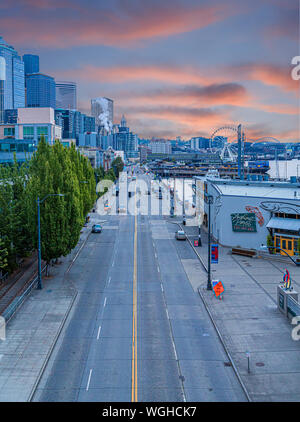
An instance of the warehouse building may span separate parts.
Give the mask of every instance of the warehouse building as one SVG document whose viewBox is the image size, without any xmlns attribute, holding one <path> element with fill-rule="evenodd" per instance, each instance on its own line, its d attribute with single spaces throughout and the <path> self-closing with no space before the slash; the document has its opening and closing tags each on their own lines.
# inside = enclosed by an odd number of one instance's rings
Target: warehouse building
<svg viewBox="0 0 300 422">
<path fill-rule="evenodd" d="M 225 246 L 260 250 L 262 245 L 268 245 L 278 248 L 272 250 L 283 255 L 287 253 L 292 256 L 299 255 L 300 249 L 300 184 L 293 176 L 289 182 L 285 182 L 238 180 L 234 180 L 214 178 L 195 177 L 196 199 L 196 205 L 199 225 L 208 226 L 209 205 L 205 200 L 209 194 L 212 198 L 210 207 L 211 217 L 211 232 L 215 241 Z"/>
</svg>

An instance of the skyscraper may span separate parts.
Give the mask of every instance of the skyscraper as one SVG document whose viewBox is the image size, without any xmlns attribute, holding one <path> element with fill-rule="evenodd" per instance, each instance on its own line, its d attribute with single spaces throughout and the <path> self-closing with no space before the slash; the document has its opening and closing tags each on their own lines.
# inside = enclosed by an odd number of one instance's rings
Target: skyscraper
<svg viewBox="0 0 300 422">
<path fill-rule="evenodd" d="M 77 88 L 76 83 L 72 82 L 61 81 L 57 81 L 56 84 L 56 108 L 75 110 L 77 109 Z"/>
<path fill-rule="evenodd" d="M 91 115 L 96 118 L 95 119 L 96 126 L 104 128 L 106 132 L 111 132 L 113 125 L 113 100 L 110 99 L 105 97 L 97 97 L 99 98 L 92 99 L 91 102 Z"/>
<path fill-rule="evenodd" d="M 0 56 L 4 58 L 6 63 L 6 79 L 4 83 L 4 109 L 13 109 L 18 108 L 25 107 L 25 87 L 24 64 L 22 58 L 18 54 L 16 50 L 0 37 Z"/>
<path fill-rule="evenodd" d="M 56 100 L 55 81 L 53 77 L 40 73 L 35 73 L 26 75 L 27 103 L 27 107 L 52 107 L 54 110 L 56 106 Z"/>
<path fill-rule="evenodd" d="M 39 57 L 38 55 L 26 54 L 24 56 L 23 54 L 23 59 L 24 65 L 25 75 L 33 73 L 39 73 Z"/>
<path fill-rule="evenodd" d="M 6 63 L 4 58 L 2 57 L 0 57 L 0 124 L 3 123 L 4 123 L 4 85 L 6 77 Z"/>
</svg>

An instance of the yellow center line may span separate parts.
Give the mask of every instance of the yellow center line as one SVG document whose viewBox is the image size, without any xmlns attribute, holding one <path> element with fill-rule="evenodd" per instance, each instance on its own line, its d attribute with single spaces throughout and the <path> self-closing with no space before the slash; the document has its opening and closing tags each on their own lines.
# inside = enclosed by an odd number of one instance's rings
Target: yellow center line
<svg viewBox="0 0 300 422">
<path fill-rule="evenodd" d="M 133 309 L 132 332 L 132 381 L 131 402 L 137 402 L 137 223 L 136 200 L 136 188 L 135 190 L 135 221 L 134 244 L 134 260 L 133 283 Z"/>
</svg>

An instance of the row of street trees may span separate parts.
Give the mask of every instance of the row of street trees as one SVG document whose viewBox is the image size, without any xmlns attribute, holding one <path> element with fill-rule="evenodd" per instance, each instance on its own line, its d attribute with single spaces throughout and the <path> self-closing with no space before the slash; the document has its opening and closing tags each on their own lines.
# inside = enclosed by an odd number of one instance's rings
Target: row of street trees
<svg viewBox="0 0 300 422">
<path fill-rule="evenodd" d="M 12 166 L 0 166 L 0 272 L 13 271 L 21 257 L 28 256 L 37 246 L 38 231 L 37 224 L 37 197 L 41 200 L 48 196 L 40 205 L 41 247 L 42 259 L 49 263 L 53 260 L 66 255 L 75 247 L 79 239 L 81 229 L 87 214 L 92 207 L 96 199 L 96 184 L 94 172 L 88 159 L 82 156 L 74 147 L 66 148 L 58 141 L 51 147 L 43 138 L 39 144 L 36 152 L 29 161 L 19 166 L 16 161 Z M 58 193 L 64 196 L 53 196 Z"/>
</svg>

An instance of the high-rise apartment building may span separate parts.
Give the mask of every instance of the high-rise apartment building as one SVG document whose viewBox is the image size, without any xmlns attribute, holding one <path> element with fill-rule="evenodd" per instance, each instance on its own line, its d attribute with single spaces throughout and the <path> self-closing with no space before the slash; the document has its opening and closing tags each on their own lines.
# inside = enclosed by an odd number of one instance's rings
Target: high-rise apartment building
<svg viewBox="0 0 300 422">
<path fill-rule="evenodd" d="M 59 109 L 63 109 L 76 110 L 77 108 L 77 88 L 76 83 L 72 82 L 61 81 L 57 81 L 56 84 L 56 108 Z"/>
<path fill-rule="evenodd" d="M 39 73 L 39 57 L 38 55 L 26 54 L 23 56 L 24 67 L 25 75 L 35 73 Z"/>
<path fill-rule="evenodd" d="M 56 100 L 55 81 L 53 77 L 40 73 L 35 73 L 26 75 L 26 97 L 27 107 L 50 107 L 55 109 L 56 105 Z"/>
<path fill-rule="evenodd" d="M 99 97 L 91 100 L 91 114 L 95 119 L 96 126 L 99 128 L 103 128 L 108 133 L 112 131 L 113 125 L 113 100 L 105 97 Z"/>
<path fill-rule="evenodd" d="M 0 57 L 4 57 L 5 61 L 6 78 L 3 85 L 4 95 L 4 109 L 13 109 L 18 108 L 25 107 L 25 84 L 24 67 L 24 63 L 22 59 L 18 54 L 16 50 L 11 46 L 0 36 Z"/>
<path fill-rule="evenodd" d="M 172 149 L 171 144 L 170 142 L 164 139 L 152 139 L 150 143 L 150 145 L 151 153 L 170 154 L 172 153 Z"/>
</svg>

